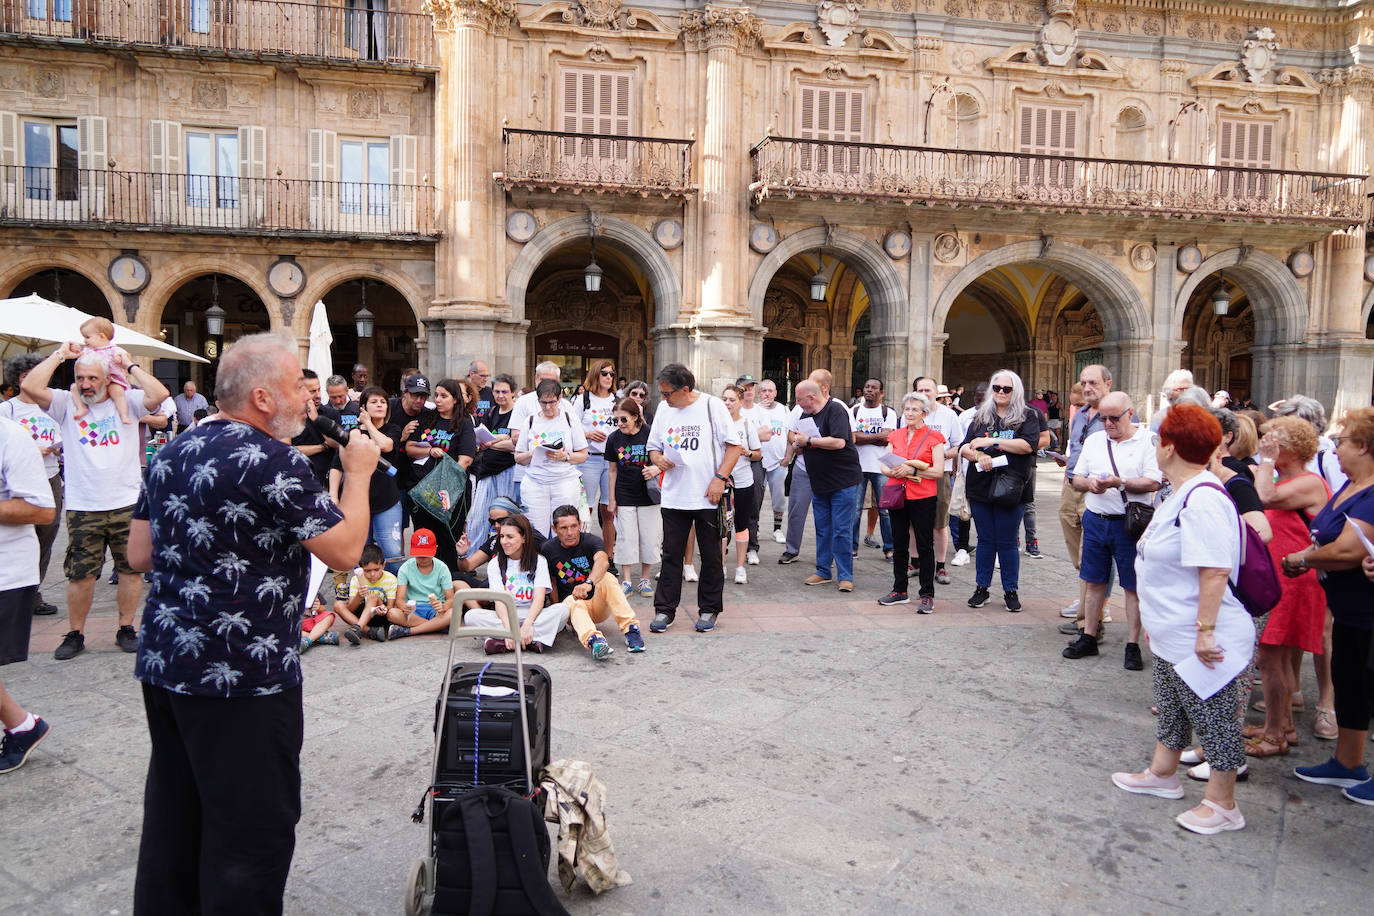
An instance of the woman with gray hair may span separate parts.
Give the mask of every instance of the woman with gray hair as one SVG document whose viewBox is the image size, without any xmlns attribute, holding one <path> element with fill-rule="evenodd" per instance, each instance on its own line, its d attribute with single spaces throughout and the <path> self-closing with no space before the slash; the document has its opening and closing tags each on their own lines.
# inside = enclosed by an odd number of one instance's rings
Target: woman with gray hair
<svg viewBox="0 0 1374 916">
<path fill-rule="evenodd" d="M 39 579 L 40 587 L 51 559 L 52 547 L 61 525 L 64 489 L 60 463 L 61 439 L 59 425 L 33 399 L 22 391 L 21 382 L 33 368 L 43 361 L 44 357 L 35 353 L 20 353 L 4 361 L 3 381 L 17 392 L 14 396 L 0 404 L 0 416 L 13 420 L 29 432 L 38 445 L 57 511 L 50 523 L 35 526 L 39 544 Z M 40 592 L 35 591 L 34 614 L 42 616 L 55 615 L 58 607 L 43 600 Z"/>
<path fill-rule="evenodd" d="M 902 460 L 899 464 L 888 464 L 885 455 L 880 467 L 881 473 L 891 480 L 900 482 L 903 490 L 902 506 L 890 509 L 893 535 L 893 587 L 891 593 L 877 600 L 880 605 L 908 604 L 909 529 L 914 535 L 919 555 L 920 599 L 918 614 L 933 613 L 935 574 L 934 536 L 939 478 L 943 476 L 946 439 L 940 431 L 926 424 L 925 418 L 935 407 L 924 393 L 912 392 L 905 395 L 901 404 L 904 426 L 891 432 L 888 437 L 888 452 Z"/>
<path fill-rule="evenodd" d="M 1018 534 L 1025 507 L 1025 485 L 1039 436 L 1039 427 L 1026 405 L 1023 382 L 1015 372 L 1002 368 L 989 379 L 988 396 L 980 403 L 959 453 L 970 462 L 966 491 L 978 537 L 976 559 L 976 588 L 967 605 L 977 608 L 987 604 L 995 559 L 1000 561 L 1005 607 L 1010 613 L 1022 610 L 1018 592 L 1019 568 Z"/>
</svg>

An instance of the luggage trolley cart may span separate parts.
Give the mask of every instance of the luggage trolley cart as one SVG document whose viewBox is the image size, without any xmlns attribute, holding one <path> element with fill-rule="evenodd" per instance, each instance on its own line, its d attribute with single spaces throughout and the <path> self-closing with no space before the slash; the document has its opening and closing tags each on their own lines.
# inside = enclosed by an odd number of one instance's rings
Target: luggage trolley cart
<svg viewBox="0 0 1374 916">
<path fill-rule="evenodd" d="M 518 620 L 513 600 L 506 591 L 498 589 L 471 589 L 461 593 L 462 601 L 498 602 L 505 606 L 510 628 L 464 626 L 456 608 L 450 627 L 448 656 L 436 711 L 435 740 L 431 771 L 431 784 L 412 816 L 415 822 L 424 821 L 429 806 L 426 855 L 413 862 L 408 875 L 404 903 L 405 916 L 426 916 L 436 889 L 440 809 L 435 805 L 454 801 L 454 796 L 473 784 L 456 784 L 452 778 L 453 770 L 445 764 L 452 764 L 453 748 L 445 742 L 445 729 L 449 716 L 448 703 L 455 673 L 454 648 L 460 638 L 512 639 L 515 646 L 515 679 L 519 702 L 519 736 L 524 752 L 516 751 L 523 761 L 523 778 L 499 783 L 532 799 L 535 793 L 533 756 L 536 751 L 527 711 L 526 669 L 523 663 Z M 502 670 L 491 674 L 492 680 L 510 681 L 510 675 L 503 664 Z M 547 765 L 548 745 L 545 733 L 539 766 Z M 537 672 L 547 684 L 547 671 L 532 665 L 529 672 Z M 474 773 L 478 762 L 473 759 Z"/>
</svg>

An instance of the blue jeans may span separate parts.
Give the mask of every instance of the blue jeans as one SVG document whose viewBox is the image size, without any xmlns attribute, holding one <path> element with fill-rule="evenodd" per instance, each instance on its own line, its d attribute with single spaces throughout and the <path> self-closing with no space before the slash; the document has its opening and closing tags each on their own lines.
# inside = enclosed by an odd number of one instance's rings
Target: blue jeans
<svg viewBox="0 0 1374 916">
<path fill-rule="evenodd" d="M 972 518 L 977 534 L 977 549 L 975 553 L 976 585 L 985 589 L 991 585 L 995 561 L 1000 560 L 1001 583 L 1004 592 L 1018 590 L 1020 552 L 1017 543 L 1025 505 L 1006 508 L 979 500 L 970 500 Z"/>
<path fill-rule="evenodd" d="M 386 560 L 385 568 L 394 575 L 399 569 L 406 556 L 402 525 L 402 502 L 398 501 L 393 506 L 372 514 L 370 522 L 370 530 L 369 543 L 375 543 L 380 547 Z"/>
<path fill-rule="evenodd" d="M 853 543 L 859 543 L 860 529 L 863 513 L 863 503 L 865 491 L 871 487 L 873 493 L 874 505 L 878 505 L 881 492 L 887 478 L 877 472 L 863 472 L 864 482 L 859 486 L 853 530 Z M 893 549 L 893 537 L 889 511 L 879 507 L 879 525 L 884 553 L 890 553 Z"/>
<path fill-rule="evenodd" d="M 812 492 L 813 520 L 816 534 L 817 550 L 816 574 L 826 578 L 831 576 L 832 562 L 839 581 L 853 581 L 853 554 L 854 544 L 853 533 L 855 529 L 858 498 L 863 484 L 855 485 L 824 495 Z"/>
</svg>

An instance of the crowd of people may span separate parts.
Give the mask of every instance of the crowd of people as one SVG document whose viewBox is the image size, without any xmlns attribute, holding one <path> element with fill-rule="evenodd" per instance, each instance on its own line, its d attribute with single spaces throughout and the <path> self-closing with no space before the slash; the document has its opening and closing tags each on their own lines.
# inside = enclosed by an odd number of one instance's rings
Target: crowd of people
<svg viewBox="0 0 1374 916">
<path fill-rule="evenodd" d="M 1146 419 L 1102 364 L 1084 367 L 1065 404 L 1054 391 L 1028 392 L 1018 373 L 1001 369 L 967 393 L 923 376 L 890 405 L 882 380 L 868 379 L 849 403 L 832 396 L 832 374 L 820 368 L 796 384 L 790 409 L 772 380 L 743 375 L 717 392 L 703 390 L 686 365 L 667 364 L 650 383 L 618 376 L 613 360 L 596 360 L 571 392 L 557 363 L 539 363 L 529 384 L 474 359 L 463 376 L 433 380 L 415 368 L 403 373 L 398 394 L 370 383 L 367 366 L 323 379 L 304 369 L 296 392 L 251 388 L 251 375 L 219 374 L 213 404 L 189 383 L 175 396 L 94 325 L 85 344 L 7 360 L 4 374 L 17 393 L 0 406 L 7 463 L 20 433 L 38 446 L 3 481 L 25 506 L 0 520 L 27 552 L 4 600 L 26 602 L 30 615 L 56 612 L 37 595 L 65 507 L 68 632 L 53 657 L 67 661 L 83 651 L 93 589 L 109 552 L 118 586 L 116 645 L 138 654 L 139 679 L 175 693 L 232 695 L 284 686 L 265 672 L 299 670 L 301 654 L 316 646 L 384 642 L 448 630 L 455 613 L 474 626 L 508 625 L 506 605 L 482 606 L 462 593 L 485 585 L 509 592 L 522 645 L 546 652 L 567 628 L 594 661 L 615 651 L 598 625 L 613 622 L 630 653 L 646 650 L 631 601 L 652 601 L 651 633 L 674 625 L 686 584 L 697 584 L 696 631 L 711 631 L 726 608 L 727 562 L 738 588 L 761 561 L 760 528 L 781 546 L 778 564 L 797 563 L 808 517 L 817 546 L 805 587 L 855 591 L 854 559 L 865 545 L 892 563 L 892 587 L 872 596 L 881 605 L 910 604 L 909 579 L 917 578 L 916 614 L 933 614 L 950 566 L 975 565 L 970 609 L 990 603 L 996 577 L 1005 611 L 1020 612 L 1020 557 L 1041 558 L 1034 510 L 1038 468 L 1063 468 L 1059 518 L 1080 594 L 1063 612 L 1068 660 L 1099 656 L 1113 584 L 1125 594 L 1125 669 L 1142 672 L 1149 650 L 1158 720 L 1156 752 L 1145 771 L 1112 775 L 1123 790 L 1178 799 L 1180 761 L 1209 786 L 1203 804 L 1178 816 L 1184 828 L 1207 834 L 1244 826 L 1233 793 L 1250 759 L 1285 755 L 1299 740 L 1301 662 L 1312 654 L 1318 687 L 1312 736 L 1338 742 L 1329 763 L 1295 770 L 1299 778 L 1341 787 L 1352 800 L 1374 805 L 1374 786 L 1362 764 L 1374 694 L 1369 666 L 1374 567 L 1364 538 L 1374 537 L 1374 408 L 1348 411 L 1330 425 L 1321 403 L 1298 394 L 1259 410 L 1224 391 L 1208 394 L 1182 369 L 1164 380 L 1162 408 Z M 246 570 L 268 568 L 285 538 L 282 527 L 336 571 L 325 591 L 311 596 L 297 632 L 255 631 L 234 608 Z M 1286 576 L 1278 605 L 1253 622 L 1233 588 L 1251 533 Z M 7 766 L 20 764 L 48 728 L 0 690 Z M 244 651 L 264 664 L 261 678 L 208 650 L 209 637 L 262 640 Z M 268 527 L 243 491 L 253 479 L 283 516 Z M 275 603 L 292 589 L 271 575 L 256 583 L 251 597 Z M 1244 726 L 1251 690 L 1263 679 L 1263 725 Z M 59 364 L 76 360 L 70 389 L 49 387 Z M 1181 670 L 1191 661 L 1229 675 L 1219 684 Z M 151 582 L 140 634 L 132 628 L 147 573 Z M 278 351 L 249 342 L 267 354 L 247 368 L 267 372 Z M 234 600 L 200 613 L 228 582 Z M 514 649 L 511 640 L 486 639 L 489 655 Z M 256 442 L 249 429 L 264 430 L 281 450 Z M 440 503 L 419 496 L 446 480 Z M 212 553 L 228 531 L 236 547 Z"/>
</svg>

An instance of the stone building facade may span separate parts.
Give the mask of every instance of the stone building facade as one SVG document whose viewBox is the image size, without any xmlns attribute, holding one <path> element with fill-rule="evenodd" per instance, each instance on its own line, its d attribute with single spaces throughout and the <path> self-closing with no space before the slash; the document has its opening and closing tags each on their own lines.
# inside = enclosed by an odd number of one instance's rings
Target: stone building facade
<svg viewBox="0 0 1374 916">
<path fill-rule="evenodd" d="M 1176 0 L 905 0 L 676 4 L 614 0 L 389 0 L 289 4 L 257 0 L 97 3 L 92 0 L 0 0 L 0 132 L 1 293 L 61 290 L 71 304 L 83 294 L 140 329 L 204 347 L 198 313 L 228 299 L 235 329 L 292 328 L 305 346 L 312 304 L 325 301 L 344 362 L 359 357 L 383 377 L 412 362 L 442 377 L 478 355 L 521 376 L 540 358 L 556 359 L 573 385 L 591 359 L 609 355 L 630 378 L 682 360 L 713 387 L 747 369 L 791 384 L 815 367 L 830 368 L 844 387 L 872 374 L 900 391 L 919 373 L 969 385 L 1008 365 L 1034 389 L 1066 389 L 1085 362 L 1106 361 L 1122 386 L 1144 401 L 1173 367 L 1190 367 L 1202 384 L 1264 401 L 1298 390 L 1341 404 L 1368 404 L 1374 361 L 1369 329 L 1374 265 L 1365 252 L 1372 88 L 1370 2 L 1211 3 Z M 375 338 L 350 338 L 352 315 L 363 303 L 378 316 Z M 587 290 L 587 265 L 601 269 L 600 290 Z"/>
</svg>

